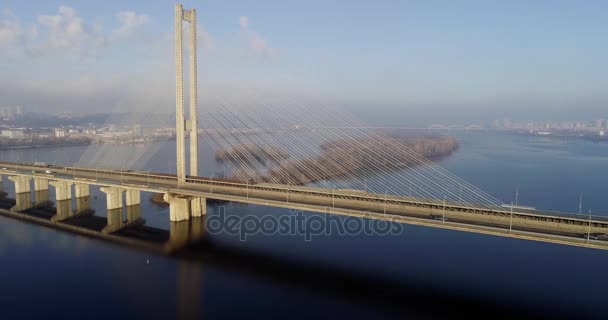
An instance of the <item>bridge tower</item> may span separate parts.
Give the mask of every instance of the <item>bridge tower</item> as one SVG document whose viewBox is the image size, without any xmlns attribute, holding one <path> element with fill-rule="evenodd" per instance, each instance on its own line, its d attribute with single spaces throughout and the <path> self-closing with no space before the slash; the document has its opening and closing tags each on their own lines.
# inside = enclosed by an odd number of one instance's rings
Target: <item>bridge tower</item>
<svg viewBox="0 0 608 320">
<path fill-rule="evenodd" d="M 197 67 L 196 18 L 196 9 L 184 10 L 181 4 L 175 4 L 175 44 L 176 78 L 176 148 L 177 170 L 178 183 L 185 183 L 186 171 L 185 134 L 189 132 L 189 142 L 190 146 L 189 155 L 189 160 L 190 170 L 189 175 L 194 176 L 198 176 L 198 131 L 197 108 Z M 184 110 L 184 81 L 183 58 L 183 35 L 182 22 L 186 20 L 189 24 L 189 75 L 190 79 L 189 84 L 189 97 L 190 101 L 189 116 L 188 120 L 185 119 Z"/>
</svg>

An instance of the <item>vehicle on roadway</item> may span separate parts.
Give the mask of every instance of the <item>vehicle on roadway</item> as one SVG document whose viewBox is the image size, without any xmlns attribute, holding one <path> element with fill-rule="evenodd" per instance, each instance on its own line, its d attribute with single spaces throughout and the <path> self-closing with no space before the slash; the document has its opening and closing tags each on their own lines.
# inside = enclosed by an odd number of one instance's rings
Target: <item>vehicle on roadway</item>
<svg viewBox="0 0 608 320">
<path fill-rule="evenodd" d="M 445 217 L 440 215 L 431 215 L 431 218 L 438 221 L 446 221 L 449 219 Z"/>
<path fill-rule="evenodd" d="M 47 174 L 51 174 L 55 173 L 51 170 L 47 170 L 49 169 L 45 170 L 45 173 Z"/>
<path fill-rule="evenodd" d="M 4 167 L 2 167 L 2 170 L 8 170 L 8 168 Z"/>
</svg>

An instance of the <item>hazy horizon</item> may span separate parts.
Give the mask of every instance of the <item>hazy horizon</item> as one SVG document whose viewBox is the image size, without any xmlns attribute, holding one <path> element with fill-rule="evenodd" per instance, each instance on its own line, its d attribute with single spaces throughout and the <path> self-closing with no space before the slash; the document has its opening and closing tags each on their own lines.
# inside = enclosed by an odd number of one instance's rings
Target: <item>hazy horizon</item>
<svg viewBox="0 0 608 320">
<path fill-rule="evenodd" d="M 494 3 L 479 1 L 450 2 L 446 1 L 382 1 L 373 3 L 268 1 L 254 4 L 246 1 L 232 3 L 184 1 L 185 7 L 197 7 L 199 14 L 199 60 L 200 104 L 202 109 L 211 97 L 239 94 L 234 88 L 264 90 L 296 96 L 312 96 L 328 104 L 335 104 L 360 115 L 398 117 L 417 122 L 485 122 L 506 117 L 517 119 L 590 119 L 607 116 L 602 112 L 608 104 L 607 83 L 608 66 L 603 62 L 607 49 L 603 42 L 607 23 L 603 16 L 608 4 L 599 1 L 554 3 L 549 1 Z M 7 0 L 0 8 L 0 106 L 21 105 L 33 112 L 89 114 L 99 112 L 171 110 L 174 102 L 173 3 L 161 1 L 107 1 L 102 4 L 73 1 L 48 1 L 43 4 Z"/>
</svg>

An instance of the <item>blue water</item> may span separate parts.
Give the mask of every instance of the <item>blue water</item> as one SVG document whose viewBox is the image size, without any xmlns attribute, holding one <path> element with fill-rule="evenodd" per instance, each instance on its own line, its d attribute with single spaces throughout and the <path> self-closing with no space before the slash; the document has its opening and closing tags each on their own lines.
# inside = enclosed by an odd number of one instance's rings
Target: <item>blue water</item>
<svg viewBox="0 0 608 320">
<path fill-rule="evenodd" d="M 0 217 L 0 283 L 4 293 L 0 296 L 3 318 L 50 317 L 92 318 L 113 317 L 180 318 L 186 313 L 209 317 L 249 316 L 310 318 L 335 316 L 357 318 L 388 316 L 381 308 L 348 302 L 237 272 L 227 271 L 218 266 L 153 255 Z M 305 241 L 302 236 L 253 235 L 245 243 L 230 235 L 212 235 L 220 242 L 278 256 L 322 263 L 383 275 L 388 279 L 421 278 L 426 282 L 471 290 L 485 296 L 506 294 L 548 305 L 571 305 L 605 314 L 608 308 L 605 292 L 608 281 L 608 254 L 603 251 L 405 225 L 399 236 L 338 236 L 334 234 L 314 237 L 312 241 Z M 608 181 L 608 144 L 489 133 L 455 131 L 461 147 L 453 156 L 441 162 L 442 166 L 507 204 L 515 199 L 515 190 L 519 189 L 519 204 L 550 210 L 578 211 L 579 195 L 583 193 L 583 210 L 595 214 L 608 213 L 604 187 Z M 86 147 L 1 151 L 0 159 L 69 163 L 79 158 Z M 168 228 L 167 209 L 156 207 L 143 199 L 143 214 L 149 225 Z M 286 209 L 229 205 L 225 211 L 238 214 L 284 214 Z M 169 144 L 145 165 L 153 170 L 166 171 L 174 149 Z M 95 187 L 91 193 L 99 198 L 92 201 L 98 215 L 103 215 L 104 198 Z M 12 195 L 11 185 L 4 177 L 4 188 Z M 218 215 L 219 208 L 210 208 L 209 216 Z"/>
</svg>

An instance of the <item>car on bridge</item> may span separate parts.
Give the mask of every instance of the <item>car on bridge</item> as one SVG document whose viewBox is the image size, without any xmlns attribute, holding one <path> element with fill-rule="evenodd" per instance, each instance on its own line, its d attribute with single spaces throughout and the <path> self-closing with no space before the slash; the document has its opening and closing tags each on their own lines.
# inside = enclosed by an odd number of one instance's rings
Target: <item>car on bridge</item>
<svg viewBox="0 0 608 320">
<path fill-rule="evenodd" d="M 448 218 L 444 217 L 446 216 L 436 215 L 431 215 L 431 218 L 438 221 L 448 221 Z"/>
</svg>

